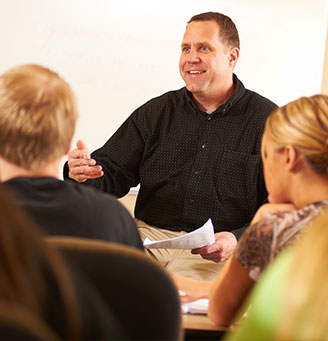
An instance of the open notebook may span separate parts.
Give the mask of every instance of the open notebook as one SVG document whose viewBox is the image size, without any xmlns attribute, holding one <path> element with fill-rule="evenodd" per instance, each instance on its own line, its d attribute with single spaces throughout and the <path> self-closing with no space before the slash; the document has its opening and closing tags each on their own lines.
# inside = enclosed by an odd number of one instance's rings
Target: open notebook
<svg viewBox="0 0 328 341">
<path fill-rule="evenodd" d="M 198 314 L 202 314 L 206 315 L 207 314 L 209 301 L 208 299 L 200 299 L 192 302 L 184 303 L 181 305 L 183 313 Z"/>
</svg>

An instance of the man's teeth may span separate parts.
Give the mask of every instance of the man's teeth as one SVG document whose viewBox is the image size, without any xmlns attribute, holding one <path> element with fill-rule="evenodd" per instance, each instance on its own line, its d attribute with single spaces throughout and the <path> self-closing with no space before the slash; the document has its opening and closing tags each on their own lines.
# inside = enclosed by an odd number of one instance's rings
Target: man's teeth
<svg viewBox="0 0 328 341">
<path fill-rule="evenodd" d="M 204 72 L 205 71 L 189 71 L 190 74 L 200 74 Z"/>
</svg>

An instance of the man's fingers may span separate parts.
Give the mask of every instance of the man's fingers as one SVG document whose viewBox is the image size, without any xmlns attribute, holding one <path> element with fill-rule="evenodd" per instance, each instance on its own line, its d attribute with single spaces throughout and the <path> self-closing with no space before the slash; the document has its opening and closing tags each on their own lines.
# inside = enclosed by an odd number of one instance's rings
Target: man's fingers
<svg viewBox="0 0 328 341">
<path fill-rule="evenodd" d="M 82 140 L 78 140 L 76 143 L 77 148 L 81 150 L 83 149 L 87 149 L 86 145 L 85 144 Z"/>
<path fill-rule="evenodd" d="M 223 258 L 222 255 L 218 252 L 214 252 L 216 253 L 207 254 L 203 254 L 201 255 L 204 259 L 213 261 L 219 263 L 217 262 L 221 262 L 225 260 L 224 256 Z"/>
<path fill-rule="evenodd" d="M 191 252 L 193 254 L 200 254 L 207 253 L 205 247 L 200 248 L 192 249 Z"/>
<path fill-rule="evenodd" d="M 89 158 L 90 158 L 90 154 L 88 149 L 85 144 L 82 140 L 78 140 L 76 144 L 77 148 L 77 150 L 81 151 L 82 153 L 82 157 Z"/>
<path fill-rule="evenodd" d="M 77 166 L 71 169 L 70 170 L 71 174 L 75 176 L 80 176 L 82 175 L 86 177 L 91 176 L 101 176 L 103 172 L 102 171 L 102 167 L 100 166 L 91 166 L 93 167 L 87 166 L 83 166 L 79 167 Z"/>
<path fill-rule="evenodd" d="M 191 252 L 193 254 L 209 254 L 219 251 L 217 250 L 221 248 L 215 243 L 214 244 L 208 245 L 204 247 L 195 249 L 192 249 Z"/>
<path fill-rule="evenodd" d="M 69 173 L 69 177 L 79 182 L 83 182 L 89 179 L 93 179 L 101 177 L 104 174 L 102 170 L 101 166 L 91 166 L 93 167 L 87 166 L 84 166 L 80 167 L 75 167 L 70 169 Z"/>
<path fill-rule="evenodd" d="M 102 167 L 100 166 L 94 166 L 96 165 L 96 161 L 92 159 L 76 158 L 70 158 L 68 161 L 69 168 L 72 170 L 76 167 L 86 166 L 97 167 Z"/>
<path fill-rule="evenodd" d="M 68 153 L 68 158 L 71 159 L 77 159 L 81 158 L 93 160 L 94 159 L 90 159 L 90 157 L 89 152 L 85 150 L 75 149 Z M 87 155 L 89 156 L 86 156 Z"/>
<path fill-rule="evenodd" d="M 83 174 L 77 175 L 75 176 L 75 180 L 77 180 L 79 182 L 83 182 L 90 179 L 94 179 L 98 178 L 103 175 L 102 171 L 99 175 L 98 173 L 96 174 L 91 174 L 87 175 Z"/>
</svg>

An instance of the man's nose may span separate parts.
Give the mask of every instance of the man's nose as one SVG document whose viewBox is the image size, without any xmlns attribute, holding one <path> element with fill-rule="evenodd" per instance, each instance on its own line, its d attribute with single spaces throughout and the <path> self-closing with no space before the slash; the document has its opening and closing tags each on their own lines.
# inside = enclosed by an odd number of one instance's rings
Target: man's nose
<svg viewBox="0 0 328 341">
<path fill-rule="evenodd" d="M 196 63 L 200 61 L 200 57 L 198 51 L 195 49 L 191 49 L 188 55 L 187 61 L 190 63 Z"/>
</svg>

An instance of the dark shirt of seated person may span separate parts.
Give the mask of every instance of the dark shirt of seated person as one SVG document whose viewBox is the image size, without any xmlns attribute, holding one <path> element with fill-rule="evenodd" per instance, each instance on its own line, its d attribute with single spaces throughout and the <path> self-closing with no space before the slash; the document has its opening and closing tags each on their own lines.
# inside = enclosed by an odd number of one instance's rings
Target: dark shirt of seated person
<svg viewBox="0 0 328 341">
<path fill-rule="evenodd" d="M 72 236 L 116 242 L 132 246 L 143 249 L 142 243 L 135 223 L 128 211 L 114 198 L 109 195 L 88 187 L 80 186 L 78 184 L 59 180 L 53 177 L 14 177 L 2 184 L 12 191 L 21 206 L 25 208 L 29 213 L 49 235 L 55 235 Z"/>
<path fill-rule="evenodd" d="M 23 65 L 12 69 L 0 76 L 0 178 L 2 183 L 10 189 L 20 203 L 50 235 L 64 235 L 97 239 L 125 244 L 143 249 L 142 243 L 134 221 L 126 209 L 111 196 L 91 188 L 82 187 L 72 182 L 65 182 L 58 179 L 61 158 L 68 152 L 74 130 L 77 117 L 77 107 L 74 94 L 68 84 L 55 72 L 38 65 Z"/>
<path fill-rule="evenodd" d="M 230 257 L 227 263 L 215 282 L 198 282 L 175 275 L 175 280 L 179 289 L 187 293 L 183 300 L 190 300 L 202 297 L 210 297 L 208 316 L 218 325 L 228 325 L 232 323 L 238 311 L 259 278 L 262 272 L 282 250 L 297 243 L 299 239 L 307 229 L 311 227 L 312 219 L 318 215 L 328 203 L 328 146 L 327 142 L 328 130 L 328 96 L 318 95 L 308 98 L 304 97 L 275 110 L 267 119 L 262 144 L 262 155 L 264 167 L 264 176 L 269 195 L 269 203 L 262 206 L 257 212 L 253 219 L 251 226 L 247 229 L 237 245 L 234 255 Z"/>
<path fill-rule="evenodd" d="M 105 303 L 102 298 L 85 276 L 60 256 L 56 249 L 43 243 L 44 234 L 41 230 L 14 200 L 13 196 L 4 187 L 0 185 L 0 274 L 1 279 L 0 290 L 0 307 L 5 308 L 9 312 L 24 314 L 25 318 L 42 322 L 50 336 L 45 339 L 52 339 L 54 333 L 61 340 L 104 340 L 125 339 L 124 330 L 115 315 Z M 40 327 L 33 325 L 31 329 Z"/>
</svg>

